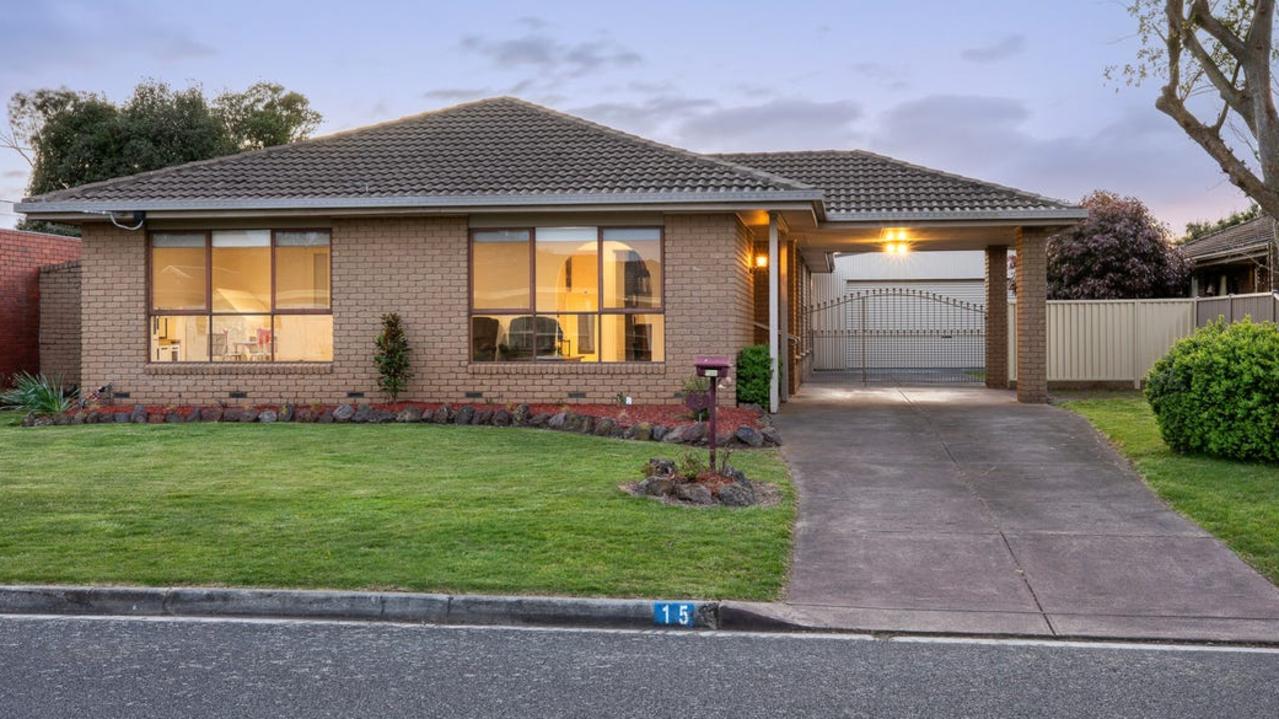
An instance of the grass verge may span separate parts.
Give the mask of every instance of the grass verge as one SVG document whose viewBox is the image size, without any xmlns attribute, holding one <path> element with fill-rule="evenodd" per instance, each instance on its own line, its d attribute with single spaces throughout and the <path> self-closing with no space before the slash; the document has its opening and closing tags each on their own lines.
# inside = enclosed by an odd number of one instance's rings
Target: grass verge
<svg viewBox="0 0 1279 719">
<path fill-rule="evenodd" d="M 1156 492 L 1177 510 L 1223 541 L 1242 558 L 1275 583 L 1279 585 L 1279 466 L 1176 454 L 1166 446 L 1160 436 L 1153 413 L 1144 398 L 1136 391 L 1069 396 L 1060 404 L 1083 415 L 1112 440 L 1132 462 Z"/>
<path fill-rule="evenodd" d="M 110 425 L 26 429 L 0 425 L 0 582 L 311 587 L 488 593 L 772 599 L 780 593 L 787 568 L 794 496 L 779 456 L 771 449 L 735 453 L 734 462 L 752 477 L 781 485 L 783 501 L 773 508 L 689 509 L 626 496 L 616 486 L 635 477 L 648 457 L 683 452 L 666 446 L 533 430 L 419 425 Z"/>
</svg>

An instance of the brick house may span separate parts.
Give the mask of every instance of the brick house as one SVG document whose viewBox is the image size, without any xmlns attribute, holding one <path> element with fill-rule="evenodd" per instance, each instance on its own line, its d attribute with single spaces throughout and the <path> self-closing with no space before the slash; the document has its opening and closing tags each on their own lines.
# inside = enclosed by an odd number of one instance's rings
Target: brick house
<svg viewBox="0 0 1279 719">
<path fill-rule="evenodd" d="M 383 313 L 399 312 L 412 344 L 415 375 L 406 397 L 432 401 L 608 402 L 621 392 L 640 402 L 670 402 L 694 369 L 695 354 L 733 354 L 760 336 L 785 370 L 772 390 L 776 406 L 805 376 L 805 298 L 813 273 L 830 272 L 832 252 L 877 250 L 888 237 L 921 249 L 983 249 L 999 269 L 1010 244 L 1021 251 L 1027 280 L 1018 306 L 1020 394 L 1030 402 L 1046 397 L 1043 339 L 1044 237 L 1085 214 L 1077 207 L 1017 190 L 939 172 L 859 151 L 709 156 L 673 148 L 513 98 L 495 98 L 284 146 L 160 170 L 29 198 L 16 207 L 30 217 L 78 223 L 84 232 L 82 376 L 86 385 L 107 385 L 134 402 L 331 402 L 377 394 L 372 345 Z M 1007 361 L 1006 318 L 991 314 L 993 362 Z M 1004 297 L 1002 272 L 989 291 Z"/>
<path fill-rule="evenodd" d="M 0 386 L 5 385 L 9 377 L 18 372 L 41 372 L 40 331 L 41 299 L 41 267 L 79 259 L 82 244 L 78 238 L 24 231 L 0 229 Z M 74 378 L 63 376 L 62 380 L 74 383 Z"/>
<path fill-rule="evenodd" d="M 1191 264 L 1191 296 L 1221 296 L 1272 291 L 1277 288 L 1272 269 L 1276 261 L 1275 231 L 1274 220 L 1266 215 L 1185 243 L 1181 248 Z"/>
</svg>

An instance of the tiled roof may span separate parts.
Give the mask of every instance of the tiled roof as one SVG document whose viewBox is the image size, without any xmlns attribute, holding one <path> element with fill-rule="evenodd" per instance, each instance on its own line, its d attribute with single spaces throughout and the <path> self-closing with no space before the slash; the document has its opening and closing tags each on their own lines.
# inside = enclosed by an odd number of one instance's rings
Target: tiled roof
<svg viewBox="0 0 1279 719">
<path fill-rule="evenodd" d="M 1253 220 L 1227 228 L 1184 244 L 1182 248 L 1186 256 L 1193 259 L 1220 254 L 1228 254 L 1232 252 L 1242 252 L 1264 246 L 1274 239 L 1274 221 L 1268 217 L 1260 217 Z"/>
<path fill-rule="evenodd" d="M 1011 218 L 1028 214 L 1053 214 L 1083 215 L 1078 207 L 1062 201 L 999 185 L 926 168 L 865 151 L 832 151 L 813 151 L 722 154 L 712 156 L 781 175 L 822 188 L 829 220 L 840 220 L 947 219 L 960 215 L 993 218 L 1004 216 Z"/>
<path fill-rule="evenodd" d="M 710 195 L 800 193 L 815 200 L 820 193 L 805 185 L 760 171 L 650 141 L 513 98 L 491 98 L 298 143 L 182 165 L 45 194 L 24 202 L 234 200 L 284 198 L 397 198 L 513 196 Z"/>
</svg>

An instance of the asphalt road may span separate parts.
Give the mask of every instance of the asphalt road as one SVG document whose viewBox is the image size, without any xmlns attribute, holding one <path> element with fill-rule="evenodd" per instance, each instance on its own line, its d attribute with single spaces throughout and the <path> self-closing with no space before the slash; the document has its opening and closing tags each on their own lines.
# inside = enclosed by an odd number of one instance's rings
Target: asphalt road
<svg viewBox="0 0 1279 719">
<path fill-rule="evenodd" d="M 863 717 L 1279 717 L 1279 652 L 1260 650 L 1189 650 L 1132 646 L 960 641 L 892 641 L 828 635 L 784 635 L 443 627 L 347 623 L 0 616 L 0 717 L 50 717 L 552 717 Z"/>
</svg>

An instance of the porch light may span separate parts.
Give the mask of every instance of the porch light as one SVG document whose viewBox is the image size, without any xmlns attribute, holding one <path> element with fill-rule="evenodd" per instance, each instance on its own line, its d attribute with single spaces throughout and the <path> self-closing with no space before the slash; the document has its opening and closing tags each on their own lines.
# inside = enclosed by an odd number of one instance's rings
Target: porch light
<svg viewBox="0 0 1279 719">
<path fill-rule="evenodd" d="M 756 268 L 766 268 L 768 265 L 768 255 L 762 253 L 755 256 L 755 264 Z"/>
<path fill-rule="evenodd" d="M 904 256 L 910 252 L 910 245 L 906 242 L 887 242 L 883 247 L 883 252 L 886 254 Z"/>
</svg>

